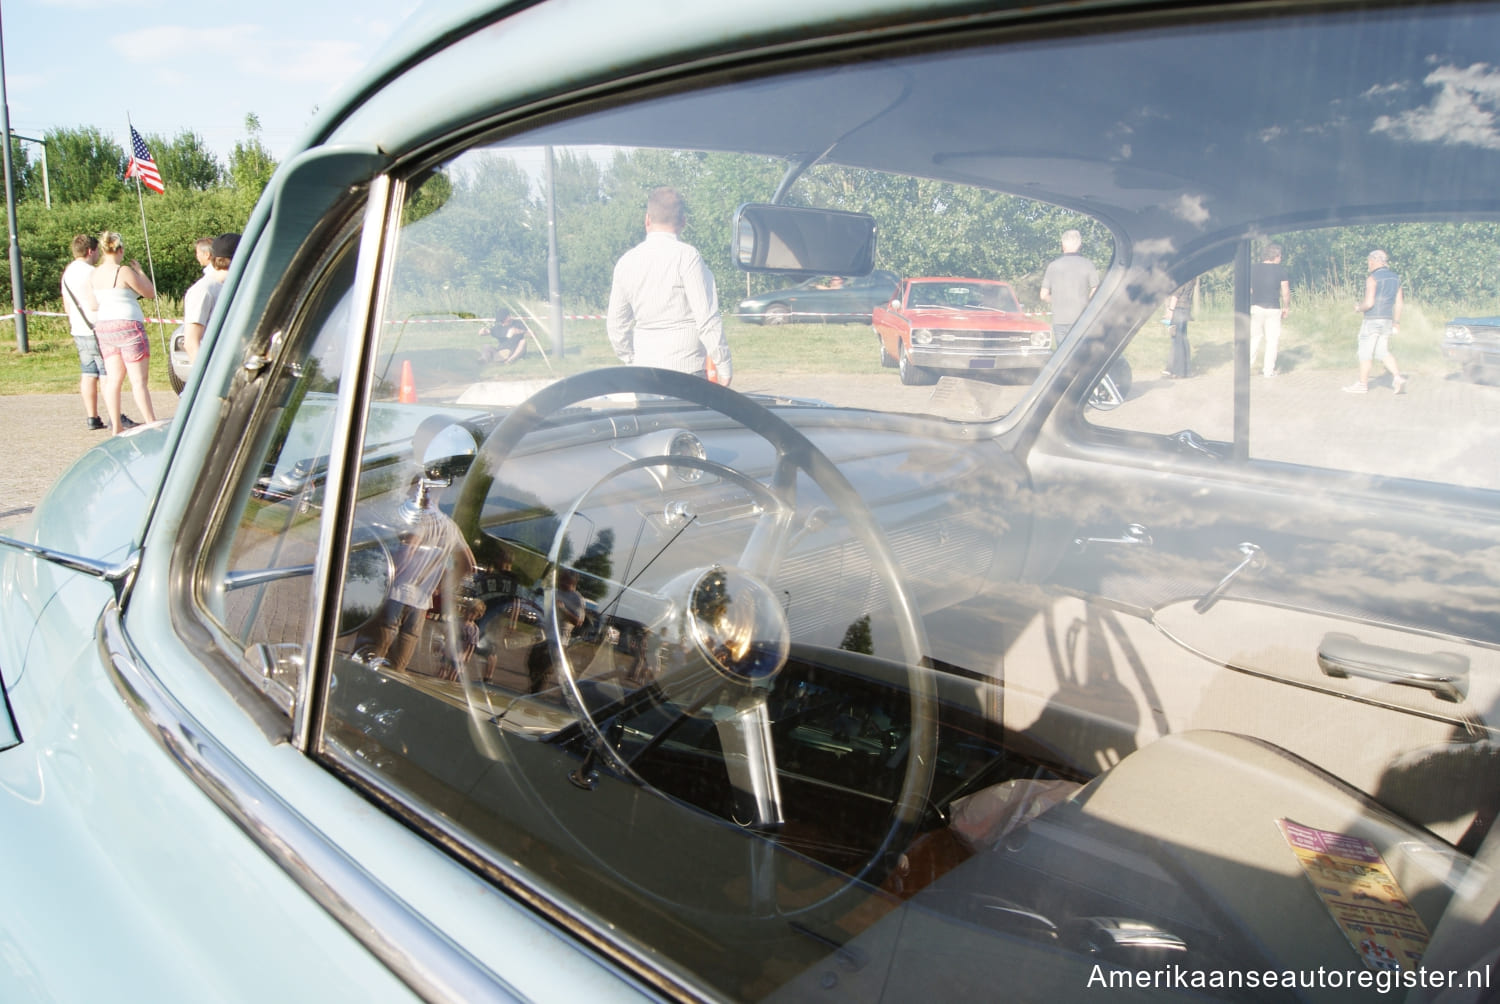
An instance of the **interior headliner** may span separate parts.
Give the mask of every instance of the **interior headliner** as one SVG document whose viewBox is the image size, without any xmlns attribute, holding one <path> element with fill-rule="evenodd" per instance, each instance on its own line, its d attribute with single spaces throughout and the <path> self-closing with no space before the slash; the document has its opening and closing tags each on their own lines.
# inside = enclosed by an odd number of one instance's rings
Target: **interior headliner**
<svg viewBox="0 0 1500 1004">
<path fill-rule="evenodd" d="M 1498 28 L 1494 11 L 1460 9 L 1458 18 L 1415 19 L 1399 12 L 1295 15 L 1279 20 L 1148 29 L 1099 39 L 964 50 L 937 61 L 903 57 L 731 86 L 567 122 L 527 137 L 560 145 L 608 144 L 749 152 L 880 170 L 986 187 L 1072 208 L 1106 221 L 1129 238 L 1137 258 L 1173 257 L 1248 231 L 1350 222 L 1377 215 L 1384 220 L 1462 215 L 1471 219 L 1500 212 L 1493 178 L 1500 176 L 1500 128 L 1483 105 L 1483 93 L 1500 85 L 1486 42 Z M 1444 178 L 1442 186 L 1413 191 L 1409 178 Z M 977 90 L 994 96 L 983 103 L 962 100 Z M 1169 74 L 1139 72 L 1150 65 L 1175 67 Z"/>
</svg>

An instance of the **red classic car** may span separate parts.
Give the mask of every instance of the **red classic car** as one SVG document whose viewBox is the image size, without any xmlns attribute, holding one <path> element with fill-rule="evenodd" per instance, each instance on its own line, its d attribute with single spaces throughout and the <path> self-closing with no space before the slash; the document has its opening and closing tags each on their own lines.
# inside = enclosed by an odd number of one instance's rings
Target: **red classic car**
<svg viewBox="0 0 1500 1004">
<path fill-rule="evenodd" d="M 1003 281 L 973 278 L 927 277 L 904 280 L 899 297 L 888 306 L 876 306 L 871 321 L 880 345 L 881 364 L 899 368 L 902 382 L 909 385 L 934 383 L 942 370 L 977 371 L 1039 367 L 1051 354 L 1054 347 L 1049 323 L 1024 316 L 1011 285 Z"/>
</svg>

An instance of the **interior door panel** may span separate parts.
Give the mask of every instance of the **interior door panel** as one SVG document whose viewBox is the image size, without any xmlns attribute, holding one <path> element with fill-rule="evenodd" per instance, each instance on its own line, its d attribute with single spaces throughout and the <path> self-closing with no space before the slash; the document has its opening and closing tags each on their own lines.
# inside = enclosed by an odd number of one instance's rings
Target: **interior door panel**
<svg viewBox="0 0 1500 1004">
<path fill-rule="evenodd" d="M 1037 451 L 1030 462 L 1039 495 L 1070 500 L 1068 511 L 1040 518 L 1030 565 L 1046 607 L 1006 652 L 1006 725 L 1027 730 L 1071 763 L 1099 770 L 1159 735 L 1193 729 L 1220 729 L 1267 740 L 1308 759 L 1407 817 L 1457 842 L 1494 798 L 1494 742 L 1500 711 L 1500 601 L 1486 585 L 1500 541 L 1481 513 L 1457 520 L 1452 509 L 1415 504 L 1369 479 L 1331 491 L 1297 490 L 1231 469 L 1196 463 L 1190 477 L 1142 457 L 1064 457 Z M 1419 781 L 1436 761 L 1460 772 L 1465 799 Z"/>
</svg>

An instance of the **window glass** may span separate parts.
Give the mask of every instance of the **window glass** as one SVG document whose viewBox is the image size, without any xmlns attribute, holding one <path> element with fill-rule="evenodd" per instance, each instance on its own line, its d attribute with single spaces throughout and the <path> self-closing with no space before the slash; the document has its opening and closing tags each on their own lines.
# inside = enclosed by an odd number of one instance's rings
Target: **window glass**
<svg viewBox="0 0 1500 1004">
<path fill-rule="evenodd" d="M 779 160 L 739 154 L 620 147 L 502 144 L 466 151 L 425 178 L 403 211 L 406 237 L 394 283 L 378 386 L 394 391 L 408 362 L 421 400 L 500 404 L 548 379 L 631 358 L 636 346 L 618 350 L 610 340 L 608 316 L 616 260 L 643 238 L 647 197 L 659 185 L 677 190 L 686 215 L 680 239 L 702 258 L 704 291 L 714 297 L 697 321 L 731 359 L 733 386 L 741 392 L 970 421 L 1003 415 L 1020 400 L 1067 328 L 1053 325 L 1051 289 L 1043 297 L 1044 277 L 1065 232 L 1079 232 L 1092 289 L 1111 263 L 1112 241 L 1105 227 L 1078 214 L 1019 197 L 876 171 L 816 166 L 792 189 L 791 203 L 870 214 L 878 223 L 875 270 L 867 275 L 790 276 L 740 272 L 730 258 L 730 227 L 739 204 L 770 199 L 786 166 Z M 549 205 L 557 237 L 556 303 L 549 301 Z M 1072 296 L 1060 290 L 1058 307 L 1080 312 L 1088 290 Z M 701 367 L 709 352 L 699 347 L 693 363 Z M 940 296 L 926 297 L 920 291 L 945 286 Z"/>
<path fill-rule="evenodd" d="M 1285 233 L 1254 242 L 1247 333 L 1250 378 L 1248 451 L 1252 459 L 1490 489 L 1500 488 L 1500 460 L 1488 435 L 1500 346 L 1500 319 L 1494 315 L 1500 287 L 1493 261 L 1500 223 L 1418 222 Z M 1087 413 L 1094 425 L 1167 435 L 1189 428 L 1220 444 L 1233 442 L 1234 270 L 1226 266 L 1205 273 L 1198 282 L 1191 315 L 1177 328 L 1165 301 L 1155 317 L 1140 328 L 1125 351 L 1136 377 L 1122 407 Z M 1187 343 L 1190 360 L 1182 374 L 1172 372 L 1175 347 Z"/>
<path fill-rule="evenodd" d="M 246 672 L 287 710 L 311 639 L 314 569 L 329 457 L 333 450 L 333 420 L 340 387 L 349 319 L 349 290 L 354 275 L 353 246 L 345 248 L 280 344 L 285 345 L 268 374 L 254 440 L 249 443 L 241 482 L 229 506 L 231 532 L 223 543 L 221 563 L 201 581 L 205 607 L 243 653 Z"/>
<path fill-rule="evenodd" d="M 446 851 L 512 883 L 592 945 L 689 997 L 956 997 L 1013 980 L 1040 999 L 1073 999 L 1099 965 L 1130 972 L 1189 958 L 1195 971 L 1358 968 L 1362 958 L 1299 871 L 1298 841 L 1356 833 L 1388 858 L 1430 931 L 1453 896 L 1442 854 L 1471 855 L 1494 803 L 1488 750 L 1500 710 L 1492 519 L 1459 520 L 1361 479 L 1345 494 L 1307 491 L 1301 466 L 1417 477 L 1431 456 L 1407 444 L 1408 427 L 1440 432 L 1418 392 L 1474 394 L 1452 414 L 1475 442 L 1490 390 L 1463 361 L 1393 343 L 1411 386 L 1343 390 L 1357 374 L 1348 248 L 1385 247 L 1417 307 L 1482 337 L 1473 299 L 1442 299 L 1397 243 L 1419 192 L 1434 216 L 1491 198 L 1441 151 L 1402 148 L 1431 195 L 1340 151 L 1428 79 L 1431 51 L 1472 49 L 1467 14 L 1445 9 L 1115 32 L 1086 42 L 955 38 L 955 47 L 696 86 L 472 139 L 395 177 L 400 203 L 383 229 L 369 381 L 349 561 L 362 596 L 321 672 L 316 754 Z M 1397 229 L 1275 234 L 1292 278 L 1274 377 L 1252 377 L 1245 443 L 1231 250 L 1275 221 L 1376 215 L 1391 204 Z M 868 248 L 864 219 L 877 237 L 868 275 L 808 267 L 773 276 L 760 265 L 857 260 Z M 1278 189 L 1241 165 L 1268 144 L 1288 147 Z M 1263 462 L 1265 478 L 1199 476 L 1232 450 Z M 1169 442 L 1201 466 L 1134 461 Z M 1065 64 L 1073 89 L 1036 89 Z M 1097 434 L 1079 443 L 1072 420 L 1078 406 Z M 1018 108 L 1028 128 L 996 128 Z"/>
</svg>

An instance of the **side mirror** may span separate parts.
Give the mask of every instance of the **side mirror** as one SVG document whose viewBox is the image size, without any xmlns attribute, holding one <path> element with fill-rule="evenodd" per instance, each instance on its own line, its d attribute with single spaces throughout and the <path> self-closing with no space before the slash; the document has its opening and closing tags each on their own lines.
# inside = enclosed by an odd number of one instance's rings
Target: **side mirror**
<svg viewBox="0 0 1500 1004">
<path fill-rule="evenodd" d="M 750 272 L 775 272 L 801 276 L 834 275 L 855 277 L 868 275 L 874 268 L 876 225 L 874 217 L 867 214 L 752 203 L 740 206 L 733 224 L 734 243 L 732 254 L 739 269 Z"/>
<path fill-rule="evenodd" d="M 426 519 L 430 511 L 428 489 L 451 485 L 455 479 L 467 473 L 477 456 L 478 445 L 473 432 L 458 423 L 451 423 L 443 426 L 425 439 L 421 426 L 413 439 L 414 451 L 420 450 L 422 469 L 416 496 L 401 505 L 399 513 L 405 523 L 414 527 Z"/>
<path fill-rule="evenodd" d="M 421 456 L 424 477 L 437 485 L 445 486 L 468 471 L 477 455 L 478 445 L 473 434 L 463 426 L 455 423 L 444 426 L 426 443 Z"/>
</svg>

